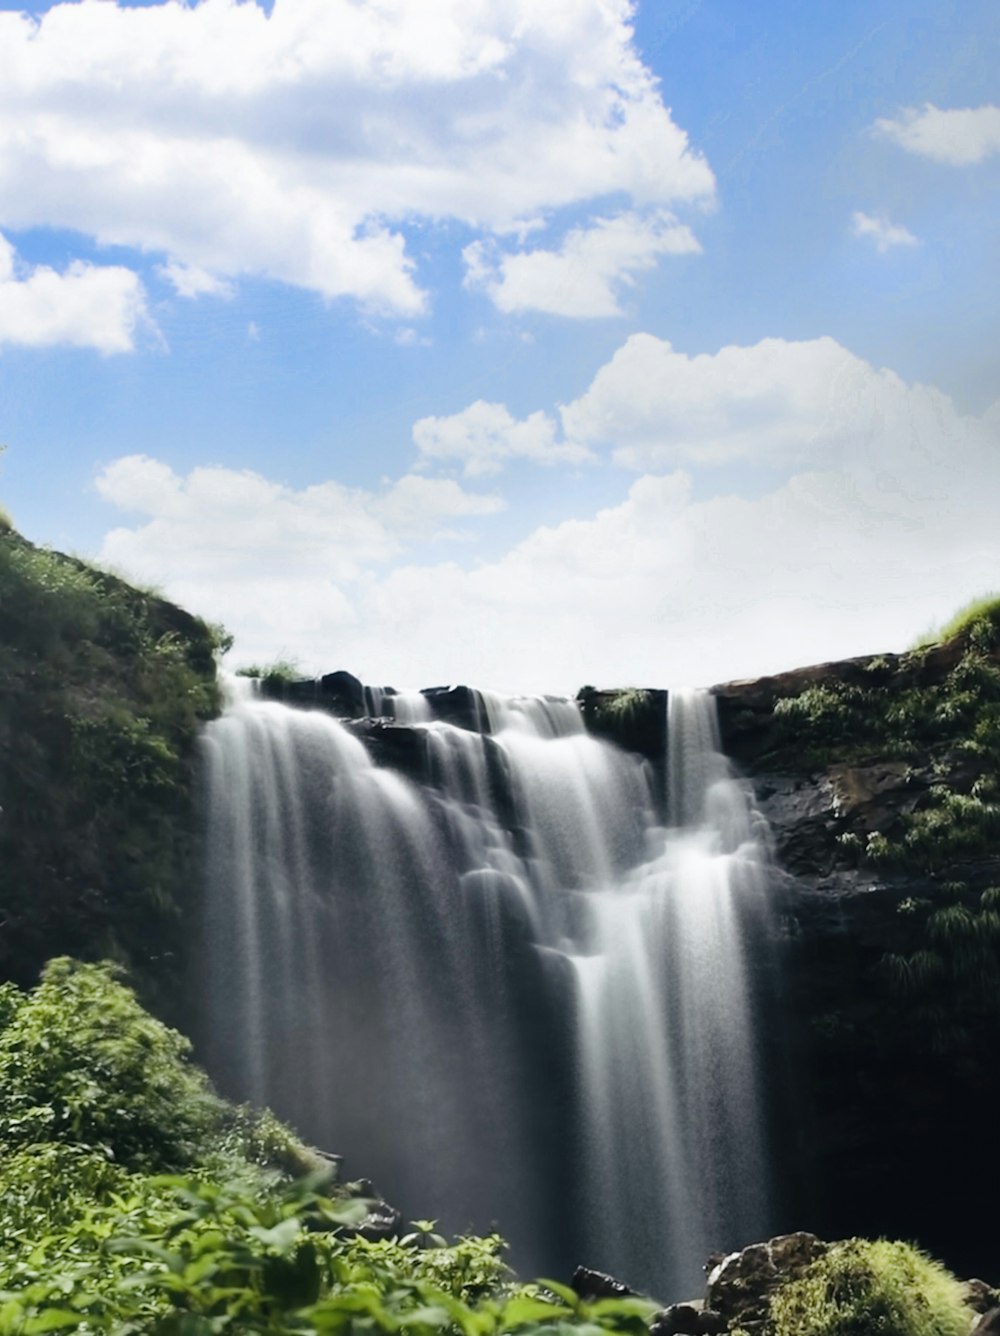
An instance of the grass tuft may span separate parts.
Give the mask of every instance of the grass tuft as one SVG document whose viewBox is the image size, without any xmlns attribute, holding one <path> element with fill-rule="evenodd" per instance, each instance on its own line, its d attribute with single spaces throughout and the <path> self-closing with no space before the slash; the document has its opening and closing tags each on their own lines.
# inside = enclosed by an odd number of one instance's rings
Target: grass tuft
<svg viewBox="0 0 1000 1336">
<path fill-rule="evenodd" d="M 910 1244 L 885 1240 L 852 1239 L 834 1245 L 827 1254 L 813 1262 L 802 1277 L 784 1285 L 772 1297 L 768 1336 L 920 1336 L 967 1336 L 973 1314 L 964 1303 L 961 1283 L 938 1263 Z"/>
</svg>

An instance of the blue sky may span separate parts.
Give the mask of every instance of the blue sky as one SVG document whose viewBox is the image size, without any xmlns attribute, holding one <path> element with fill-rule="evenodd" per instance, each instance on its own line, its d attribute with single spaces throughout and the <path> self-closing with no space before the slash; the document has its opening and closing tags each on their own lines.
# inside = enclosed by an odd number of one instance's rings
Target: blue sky
<svg viewBox="0 0 1000 1336">
<path fill-rule="evenodd" d="M 792 4 L 792 0 L 549 0 L 277 0 L 267 9 L 234 0 L 135 5 L 89 1 L 0 8 L 0 499 L 29 538 L 96 557 L 164 590 L 237 633 L 234 662 L 292 656 L 307 670 L 349 667 L 368 680 L 416 685 L 463 679 L 510 689 L 573 690 L 581 683 L 713 682 L 829 657 L 900 647 L 963 600 L 1000 585 L 1000 346 L 996 297 L 1000 163 L 1000 19 L 992 2 Z"/>
</svg>

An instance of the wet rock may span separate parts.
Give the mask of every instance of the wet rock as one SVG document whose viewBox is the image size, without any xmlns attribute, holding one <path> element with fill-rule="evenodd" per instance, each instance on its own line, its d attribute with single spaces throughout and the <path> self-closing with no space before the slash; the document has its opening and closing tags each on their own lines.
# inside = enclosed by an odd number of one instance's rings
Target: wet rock
<svg viewBox="0 0 1000 1336">
<path fill-rule="evenodd" d="M 972 1330 L 972 1336 L 1000 1336 L 1000 1307 L 996 1307 L 983 1314 Z"/>
<path fill-rule="evenodd" d="M 799 1232 L 777 1237 L 765 1243 L 756 1244 L 728 1256 L 712 1270 L 708 1278 L 707 1307 L 720 1316 L 728 1326 L 737 1325 L 749 1328 L 750 1323 L 763 1322 L 767 1315 L 770 1294 L 778 1283 L 797 1278 L 812 1261 L 826 1252 L 829 1246 L 810 1233 Z"/>
<path fill-rule="evenodd" d="M 472 689 L 464 685 L 426 688 L 422 692 L 430 704 L 435 717 L 459 727 L 476 732 L 485 731 L 485 724 L 478 694 Z"/>
<path fill-rule="evenodd" d="M 651 1336 L 699 1336 L 701 1313 L 694 1303 L 678 1303 L 670 1306 L 655 1315 L 650 1324 Z"/>
<path fill-rule="evenodd" d="M 964 1288 L 964 1300 L 969 1307 L 979 1314 L 984 1314 L 993 1309 L 1000 1307 L 1000 1291 L 978 1278 L 973 1278 L 966 1282 Z"/>
<path fill-rule="evenodd" d="M 719 1336 L 728 1329 L 728 1325 L 725 1318 L 718 1312 L 706 1307 L 699 1312 L 697 1332 L 699 1336 Z"/>
<path fill-rule="evenodd" d="M 589 1300 L 630 1296 L 636 1292 L 622 1282 L 605 1273 L 582 1266 L 578 1266 L 572 1275 L 571 1286 L 581 1299 Z"/>
<path fill-rule="evenodd" d="M 372 1202 L 367 1214 L 353 1232 L 359 1237 L 371 1242 L 375 1242 L 397 1237 L 402 1231 L 403 1217 L 401 1212 L 384 1201 L 377 1200 Z"/>
<path fill-rule="evenodd" d="M 349 672 L 341 670 L 324 675 L 319 682 L 320 693 L 323 707 L 345 717 L 359 718 L 366 714 L 365 689 L 361 681 Z"/>
</svg>

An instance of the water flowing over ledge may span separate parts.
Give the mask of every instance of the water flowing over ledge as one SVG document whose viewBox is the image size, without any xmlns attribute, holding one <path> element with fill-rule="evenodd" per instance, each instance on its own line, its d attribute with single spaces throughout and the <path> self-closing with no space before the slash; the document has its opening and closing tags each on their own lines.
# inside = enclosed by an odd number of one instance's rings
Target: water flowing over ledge
<svg viewBox="0 0 1000 1336">
<path fill-rule="evenodd" d="M 667 1293 L 696 1285 L 707 1253 L 767 1234 L 769 1205 L 752 950 L 765 936 L 767 861 L 761 822 L 719 751 L 714 701 L 704 693 L 671 693 L 666 795 L 646 762 L 587 735 L 574 702 L 475 692 L 474 729 L 436 720 L 427 695 L 365 688 L 366 706 L 416 733 L 421 757 L 419 781 L 375 764 L 361 742 L 329 715 L 261 700 L 245 687 L 206 732 L 206 1013 L 209 1064 L 230 1094 L 271 1104 L 309 1137 L 339 1152 L 411 1213 L 436 1216 L 450 1229 L 501 1227 L 524 1265 L 549 1274 L 579 1260 L 618 1272 L 633 1285 Z"/>
</svg>

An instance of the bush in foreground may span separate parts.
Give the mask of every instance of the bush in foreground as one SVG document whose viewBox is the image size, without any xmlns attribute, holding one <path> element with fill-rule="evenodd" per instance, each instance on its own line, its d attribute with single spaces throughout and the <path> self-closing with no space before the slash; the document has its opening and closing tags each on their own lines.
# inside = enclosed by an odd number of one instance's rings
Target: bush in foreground
<svg viewBox="0 0 1000 1336">
<path fill-rule="evenodd" d="M 179 1336 L 240 1336 L 244 1333 L 400 1333 L 410 1336 L 489 1336 L 531 1326 L 559 1333 L 613 1331 L 642 1336 L 655 1305 L 637 1297 L 585 1305 L 571 1290 L 555 1283 L 518 1285 L 503 1260 L 499 1236 L 465 1238 L 444 1247 L 428 1221 L 401 1238 L 368 1242 L 355 1229 L 370 1206 L 331 1184 L 329 1169 L 302 1177 L 319 1159 L 270 1113 L 232 1107 L 216 1095 L 204 1074 L 190 1063 L 188 1042 L 145 1012 L 111 966 L 52 961 L 34 991 L 0 985 L 0 1336 L 37 1336 L 52 1331 Z"/>
</svg>

